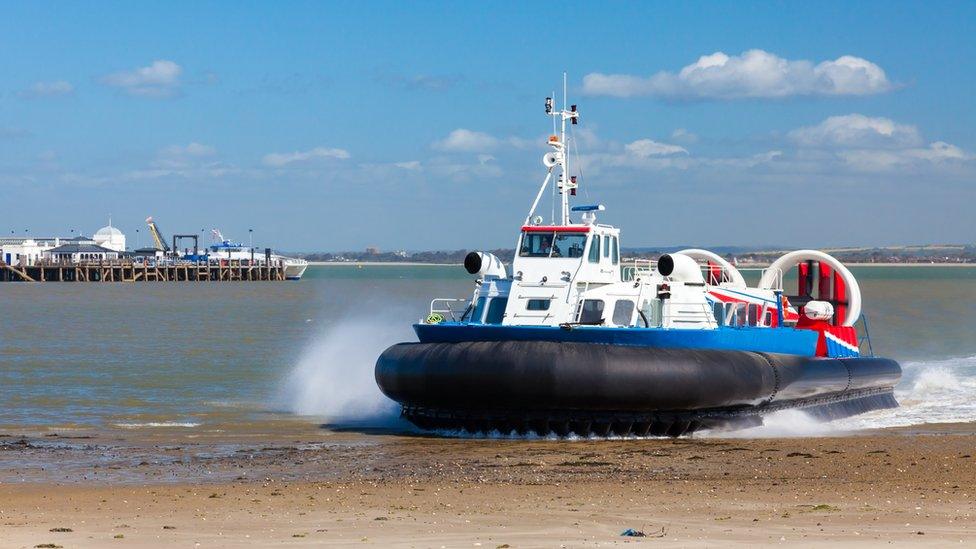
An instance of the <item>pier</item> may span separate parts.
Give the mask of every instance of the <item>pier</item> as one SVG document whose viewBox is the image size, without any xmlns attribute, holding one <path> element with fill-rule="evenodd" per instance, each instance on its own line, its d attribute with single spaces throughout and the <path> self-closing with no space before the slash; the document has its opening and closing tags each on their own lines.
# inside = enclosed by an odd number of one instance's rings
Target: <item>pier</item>
<svg viewBox="0 0 976 549">
<path fill-rule="evenodd" d="M 0 260 L 0 282 L 225 282 L 248 281 L 286 281 L 284 261 L 263 261 L 231 260 L 199 262 L 137 262 L 122 260 L 71 263 L 48 261 L 42 261 L 27 265 L 10 265 Z"/>
</svg>

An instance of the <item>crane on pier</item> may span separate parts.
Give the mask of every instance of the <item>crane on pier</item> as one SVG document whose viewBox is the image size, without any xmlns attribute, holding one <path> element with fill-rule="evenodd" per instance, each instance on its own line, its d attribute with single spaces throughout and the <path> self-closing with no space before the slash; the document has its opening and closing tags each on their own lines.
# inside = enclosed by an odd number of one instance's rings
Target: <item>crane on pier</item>
<svg viewBox="0 0 976 549">
<path fill-rule="evenodd" d="M 152 217 L 151 215 L 145 219 L 154 243 L 155 249 L 168 253 L 170 251 L 170 247 L 166 244 L 166 240 L 162 235 Z"/>
</svg>

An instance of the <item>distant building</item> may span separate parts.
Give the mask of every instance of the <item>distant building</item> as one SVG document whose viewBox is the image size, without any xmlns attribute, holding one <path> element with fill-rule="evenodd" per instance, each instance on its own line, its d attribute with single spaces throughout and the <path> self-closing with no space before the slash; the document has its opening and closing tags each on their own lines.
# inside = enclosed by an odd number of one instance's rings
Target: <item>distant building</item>
<svg viewBox="0 0 976 549">
<path fill-rule="evenodd" d="M 51 259 L 55 257 L 47 253 L 65 245 L 84 246 L 95 246 L 87 249 L 70 252 L 66 249 L 56 253 L 65 254 L 65 262 L 68 255 L 84 254 L 77 257 L 85 257 L 89 260 L 116 258 L 125 253 L 126 247 L 126 237 L 121 231 L 113 227 L 110 220 L 108 226 L 99 229 L 92 237 L 78 236 L 70 238 L 58 237 L 0 237 L 0 260 L 10 265 L 33 265 L 42 259 Z M 113 252 L 115 257 L 110 257 Z"/>
<path fill-rule="evenodd" d="M 110 220 L 108 226 L 102 228 L 95 232 L 92 238 L 97 245 L 119 252 L 124 252 L 126 249 L 126 236 L 118 229 L 113 227 Z"/>
<path fill-rule="evenodd" d="M 42 253 L 42 257 L 46 260 L 65 263 L 94 262 L 119 259 L 119 252 L 93 243 L 68 243 L 57 247 L 46 250 Z"/>
<path fill-rule="evenodd" d="M 60 239 L 56 238 L 48 238 L 6 237 L 0 239 L 0 260 L 10 265 L 18 265 L 22 266 L 35 264 L 41 257 L 42 252 L 52 248 L 60 244 Z"/>
<path fill-rule="evenodd" d="M 370 255 L 379 255 L 381 250 L 377 247 L 371 246 L 366 248 L 366 253 Z"/>
</svg>

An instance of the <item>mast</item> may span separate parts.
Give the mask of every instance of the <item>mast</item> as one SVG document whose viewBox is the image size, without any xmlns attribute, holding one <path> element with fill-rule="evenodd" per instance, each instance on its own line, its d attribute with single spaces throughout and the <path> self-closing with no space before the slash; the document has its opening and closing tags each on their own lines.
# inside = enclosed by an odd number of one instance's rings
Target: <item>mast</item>
<svg viewBox="0 0 976 549">
<path fill-rule="evenodd" d="M 567 120 L 573 124 L 577 124 L 578 114 L 576 105 L 568 105 L 567 73 L 563 72 L 563 105 L 561 110 L 556 110 L 554 106 L 553 97 L 547 97 L 545 105 L 547 115 L 553 117 L 553 126 L 554 134 L 549 137 L 548 143 L 554 150 L 543 156 L 543 163 L 547 169 L 547 175 L 533 203 L 525 222 L 529 223 L 548 184 L 552 178 L 554 168 L 559 168 L 555 184 L 560 193 L 561 211 L 559 225 L 570 225 L 570 216 L 569 195 L 575 195 L 575 191 L 578 186 L 574 177 L 570 175 L 569 159 L 566 143 L 566 124 Z M 559 120 L 558 135 L 556 121 Z"/>
</svg>

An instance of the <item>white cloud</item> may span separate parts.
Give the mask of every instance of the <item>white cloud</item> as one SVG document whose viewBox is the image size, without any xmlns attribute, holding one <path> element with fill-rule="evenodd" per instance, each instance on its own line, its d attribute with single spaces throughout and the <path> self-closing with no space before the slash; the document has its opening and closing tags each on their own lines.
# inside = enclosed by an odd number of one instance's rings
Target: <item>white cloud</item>
<svg viewBox="0 0 976 549">
<path fill-rule="evenodd" d="M 546 142 L 546 138 L 542 137 L 535 139 L 528 139 L 515 136 L 511 136 L 503 140 L 505 144 L 513 148 L 523 150 L 538 149 L 544 147 Z"/>
<path fill-rule="evenodd" d="M 585 149 L 590 150 L 596 149 L 604 145 L 604 144 L 594 129 L 587 127 L 576 127 L 572 132 L 571 136 L 576 139 L 579 145 Z M 538 141 L 545 142 L 547 139 L 543 138 Z"/>
<path fill-rule="evenodd" d="M 648 139 L 641 139 L 626 145 L 625 149 L 628 153 L 641 158 L 645 158 L 653 156 L 665 156 L 677 154 L 688 154 L 688 152 L 684 147 L 655 141 Z"/>
<path fill-rule="evenodd" d="M 173 145 L 163 148 L 158 152 L 156 160 L 152 162 L 153 166 L 159 168 L 179 168 L 193 165 L 216 155 L 217 151 L 213 146 L 203 144 L 195 142 L 192 142 L 184 146 L 180 145 Z"/>
<path fill-rule="evenodd" d="M 473 161 L 459 160 L 455 154 L 449 157 L 438 157 L 430 159 L 426 164 L 427 171 L 435 177 L 442 177 L 454 182 L 461 183 L 483 180 L 487 178 L 497 178 L 502 176 L 504 172 L 500 165 L 489 155 L 481 155 Z"/>
<path fill-rule="evenodd" d="M 959 147 L 941 141 L 932 143 L 925 147 L 909 148 L 897 150 L 887 149 L 861 149 L 840 151 L 837 156 L 844 161 L 846 165 L 856 170 L 876 172 L 896 170 L 917 169 L 927 166 L 944 167 L 973 160 L 974 156 L 965 152 Z"/>
<path fill-rule="evenodd" d="M 460 128 L 452 131 L 445 139 L 437 141 L 433 144 L 433 148 L 438 150 L 450 152 L 474 152 L 492 149 L 499 144 L 499 140 L 485 133 Z"/>
<path fill-rule="evenodd" d="M 956 146 L 940 141 L 926 145 L 918 129 L 912 125 L 898 123 L 888 118 L 870 117 L 860 114 L 829 117 L 817 125 L 798 128 L 787 134 L 798 145 L 798 154 L 809 156 L 808 152 L 818 150 L 832 155 L 835 164 L 839 160 L 843 167 L 859 171 L 885 171 L 910 168 L 915 170 L 927 167 L 938 167 L 973 160 L 973 156 Z"/>
<path fill-rule="evenodd" d="M 74 90 L 73 85 L 66 81 L 60 80 L 58 81 L 44 82 L 42 81 L 36 82 L 26 89 L 20 92 L 20 97 L 34 98 L 64 96 L 72 94 Z"/>
<path fill-rule="evenodd" d="M 121 179 L 134 181 L 167 178 L 196 179 L 215 179 L 225 177 L 229 175 L 239 175 L 241 170 L 235 166 L 216 159 L 217 151 L 215 147 L 197 142 L 191 142 L 186 145 L 173 145 L 160 149 L 153 160 L 146 167 L 129 170 L 121 175 Z"/>
<path fill-rule="evenodd" d="M 696 62 L 684 67 L 677 73 L 662 71 L 648 77 L 623 74 L 590 73 L 583 78 L 583 92 L 588 95 L 602 95 L 620 97 L 651 96 L 672 99 L 713 99 L 778 98 L 815 95 L 865 95 L 886 92 L 894 87 L 878 64 L 853 56 L 843 56 L 831 61 L 824 61 L 815 65 L 807 60 L 788 60 L 762 50 L 755 49 L 733 56 L 720 52 L 700 57 Z"/>
<path fill-rule="evenodd" d="M 798 128 L 788 133 L 789 137 L 801 146 L 818 147 L 850 147 L 863 148 L 870 147 L 901 148 L 922 144 L 922 139 L 916 127 L 911 125 L 899 124 L 887 118 L 866 116 L 861 114 L 850 114 L 839 116 L 831 116 L 817 125 Z"/>
<path fill-rule="evenodd" d="M 672 140 L 678 143 L 687 144 L 696 144 L 699 140 L 699 136 L 696 134 L 684 128 L 676 128 L 671 135 L 671 140 Z"/>
<path fill-rule="evenodd" d="M 152 64 L 129 71 L 121 71 L 103 77 L 102 82 L 107 85 L 118 88 L 131 95 L 157 98 L 170 97 L 177 94 L 179 90 L 182 67 L 173 61 L 165 60 L 155 60 Z"/>
<path fill-rule="evenodd" d="M 937 141 L 930 144 L 927 148 L 921 149 L 913 149 L 908 151 L 910 155 L 923 159 L 937 162 L 947 160 L 973 160 L 973 155 L 965 152 L 959 147 L 941 141 Z"/>
<path fill-rule="evenodd" d="M 174 145 L 163 149 L 162 153 L 172 156 L 179 156 L 202 157 L 212 156 L 216 154 L 216 150 L 213 146 L 202 144 L 196 142 L 192 142 L 185 146 Z"/>
<path fill-rule="evenodd" d="M 410 171 L 414 171 L 421 170 L 422 168 L 421 162 L 417 160 L 413 160 L 411 161 L 397 162 L 393 165 L 398 168 Z"/>
<path fill-rule="evenodd" d="M 264 156 L 263 163 L 268 166 L 275 167 L 282 167 L 289 164 L 297 162 L 302 162 L 317 159 L 324 159 L 329 158 L 342 160 L 350 158 L 350 153 L 344 149 L 334 148 L 317 147 L 307 151 L 299 151 L 287 153 L 271 153 Z"/>
</svg>

